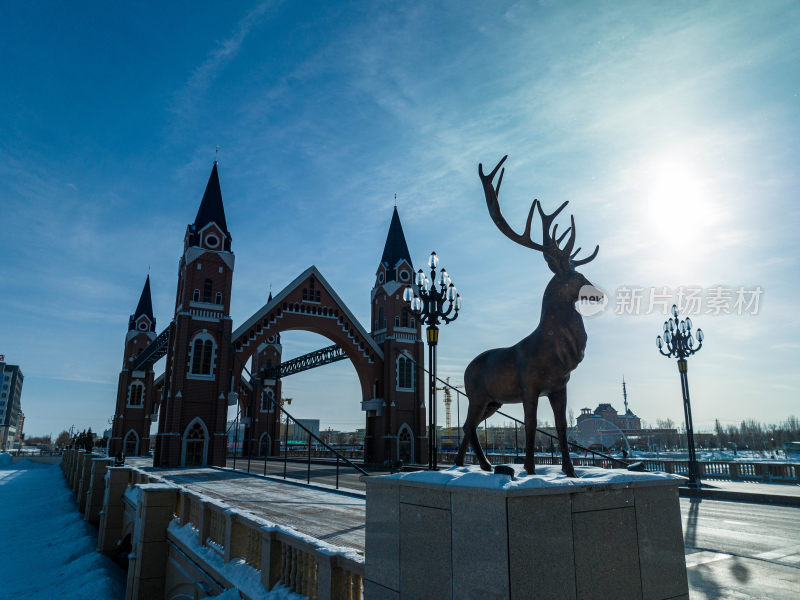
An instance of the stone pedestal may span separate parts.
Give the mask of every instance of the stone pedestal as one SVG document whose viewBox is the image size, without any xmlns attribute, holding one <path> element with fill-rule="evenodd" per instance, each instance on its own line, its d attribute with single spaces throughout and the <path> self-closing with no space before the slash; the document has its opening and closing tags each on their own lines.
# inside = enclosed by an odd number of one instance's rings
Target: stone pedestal
<svg viewBox="0 0 800 600">
<path fill-rule="evenodd" d="M 576 467 L 581 479 L 564 478 L 558 466 L 538 466 L 539 474 L 528 478 L 519 467 L 515 478 L 476 471 L 476 467 L 455 468 L 442 472 L 421 472 L 367 478 L 365 594 L 370 600 L 408 598 L 616 599 L 645 600 L 689 599 L 676 479 L 665 475 Z"/>
</svg>

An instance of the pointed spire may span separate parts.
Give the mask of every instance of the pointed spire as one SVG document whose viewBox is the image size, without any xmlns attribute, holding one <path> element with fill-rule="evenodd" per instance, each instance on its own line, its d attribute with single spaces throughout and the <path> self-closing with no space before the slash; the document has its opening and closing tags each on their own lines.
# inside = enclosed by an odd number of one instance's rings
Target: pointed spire
<svg viewBox="0 0 800 600">
<path fill-rule="evenodd" d="M 413 267 L 397 209 L 395 206 L 393 213 L 381 261 L 387 269 L 386 281 L 395 280 L 395 275 L 394 266 L 401 260 L 405 260 Z"/>
<path fill-rule="evenodd" d="M 151 322 L 151 330 L 154 330 L 156 321 L 153 314 L 149 274 L 148 274 L 135 311 L 133 315 L 131 315 L 129 323 L 129 329 L 133 329 L 135 326 L 135 321 L 142 315 L 147 316 Z"/>
<path fill-rule="evenodd" d="M 215 222 L 229 238 L 230 236 L 227 228 L 217 167 L 217 162 L 215 161 L 196 217 L 194 223 L 195 231 L 198 231 L 211 222 Z"/>
</svg>

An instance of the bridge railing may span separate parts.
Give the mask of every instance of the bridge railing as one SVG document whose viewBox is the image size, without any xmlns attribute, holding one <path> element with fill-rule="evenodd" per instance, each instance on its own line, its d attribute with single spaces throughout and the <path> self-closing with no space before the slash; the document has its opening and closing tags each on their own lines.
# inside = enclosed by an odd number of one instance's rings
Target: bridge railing
<svg viewBox="0 0 800 600">
<path fill-rule="evenodd" d="M 196 534 L 196 542 L 202 546 L 210 548 L 226 563 L 239 559 L 260 573 L 261 582 L 268 591 L 279 583 L 294 592 L 310 598 L 329 599 L 362 600 L 363 593 L 364 557 L 355 551 L 333 546 L 289 528 L 278 525 L 230 507 L 192 491 L 181 489 L 177 515 L 181 527 L 190 527 Z"/>
<path fill-rule="evenodd" d="M 359 600 L 363 599 L 364 557 L 362 552 L 336 546 L 297 531 L 290 527 L 271 522 L 171 482 L 155 474 L 131 466 L 115 469 L 123 477 L 121 489 L 115 489 L 119 497 L 111 498 L 108 489 L 104 501 L 106 507 L 113 503 L 122 507 L 121 531 L 132 531 L 134 521 L 143 517 L 136 507 L 142 485 L 167 483 L 177 490 L 175 506 L 169 512 L 175 517 L 165 533 L 169 541 L 195 554 L 196 563 L 212 570 L 235 561 L 242 561 L 257 572 L 261 583 L 266 590 L 271 590 L 279 583 L 291 591 L 313 599 L 326 600 L 332 599 Z M 62 464 L 66 476 L 77 467 L 77 460 L 83 454 L 69 449 Z M 206 564 L 208 556 L 197 550 L 212 549 L 216 564 Z M 193 541 L 187 548 L 187 538 Z"/>
</svg>

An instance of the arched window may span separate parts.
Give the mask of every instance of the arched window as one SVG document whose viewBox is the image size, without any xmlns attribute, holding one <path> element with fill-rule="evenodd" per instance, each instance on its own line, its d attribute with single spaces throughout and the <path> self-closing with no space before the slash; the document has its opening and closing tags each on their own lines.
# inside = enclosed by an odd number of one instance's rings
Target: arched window
<svg viewBox="0 0 800 600">
<path fill-rule="evenodd" d="M 212 283 L 211 279 L 206 279 L 204 283 L 203 294 L 203 302 L 210 303 L 212 296 Z"/>
<path fill-rule="evenodd" d="M 395 318 L 394 326 L 396 327 L 400 327 L 400 317 L 396 315 Z"/>
<path fill-rule="evenodd" d="M 215 301 L 216 304 L 220 305 L 223 303 L 222 294 L 221 292 L 217 292 L 216 294 Z"/>
<path fill-rule="evenodd" d="M 398 431 L 398 460 L 406 464 L 413 462 L 414 451 L 413 450 L 413 436 L 410 427 L 405 423 L 403 423 Z"/>
<path fill-rule="evenodd" d="M 414 377 L 413 362 L 409 359 L 401 355 L 397 360 L 397 390 L 414 390 Z"/>
<path fill-rule="evenodd" d="M 271 412 L 273 408 L 274 392 L 270 389 L 263 391 L 261 401 L 261 406 L 260 410 L 263 412 Z"/>
<path fill-rule="evenodd" d="M 144 386 L 141 382 L 133 382 L 129 387 L 128 396 L 128 400 L 127 405 L 130 407 L 142 407 L 143 402 Z"/>
<path fill-rule="evenodd" d="M 409 327 L 409 313 L 408 309 L 404 308 L 403 307 L 402 314 L 402 327 Z"/>
<path fill-rule="evenodd" d="M 124 451 L 125 456 L 137 456 L 139 448 L 139 438 L 137 434 L 132 428 L 125 437 L 123 447 L 124 445 Z"/>
<path fill-rule="evenodd" d="M 212 337 L 208 334 L 200 334 L 194 338 L 190 346 L 190 359 L 191 369 L 190 373 L 193 375 L 214 375 L 215 344 Z"/>
<path fill-rule="evenodd" d="M 192 296 L 192 301 L 197 302 L 199 302 L 200 298 L 200 291 L 199 289 L 195 289 Z"/>
<path fill-rule="evenodd" d="M 184 453 L 183 462 L 184 466 L 201 466 L 206 463 L 206 458 L 208 434 L 203 422 L 198 417 L 193 420 L 186 429 L 183 437 Z"/>
<path fill-rule="evenodd" d="M 383 308 L 381 307 L 379 308 L 378 317 L 378 329 L 380 329 L 384 327 L 384 323 Z"/>
</svg>

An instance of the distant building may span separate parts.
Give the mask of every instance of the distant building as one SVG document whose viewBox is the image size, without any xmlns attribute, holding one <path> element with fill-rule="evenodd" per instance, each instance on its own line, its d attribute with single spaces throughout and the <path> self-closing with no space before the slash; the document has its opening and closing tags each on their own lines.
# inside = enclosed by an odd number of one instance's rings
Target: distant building
<svg viewBox="0 0 800 600">
<path fill-rule="evenodd" d="M 19 366 L 9 365 L 4 362 L 0 362 L 0 450 L 8 450 L 15 442 L 20 440 L 19 436 L 24 418 L 21 413 L 21 394 L 24 377 Z"/>
<path fill-rule="evenodd" d="M 608 403 L 600 403 L 594 411 L 589 408 L 585 408 L 581 409 L 581 414 L 576 418 L 579 424 L 584 420 L 592 418 L 602 418 L 612 423 L 624 432 L 631 430 L 641 430 L 641 419 L 628 408 L 624 414 L 620 415 L 612 405 Z"/>
</svg>

